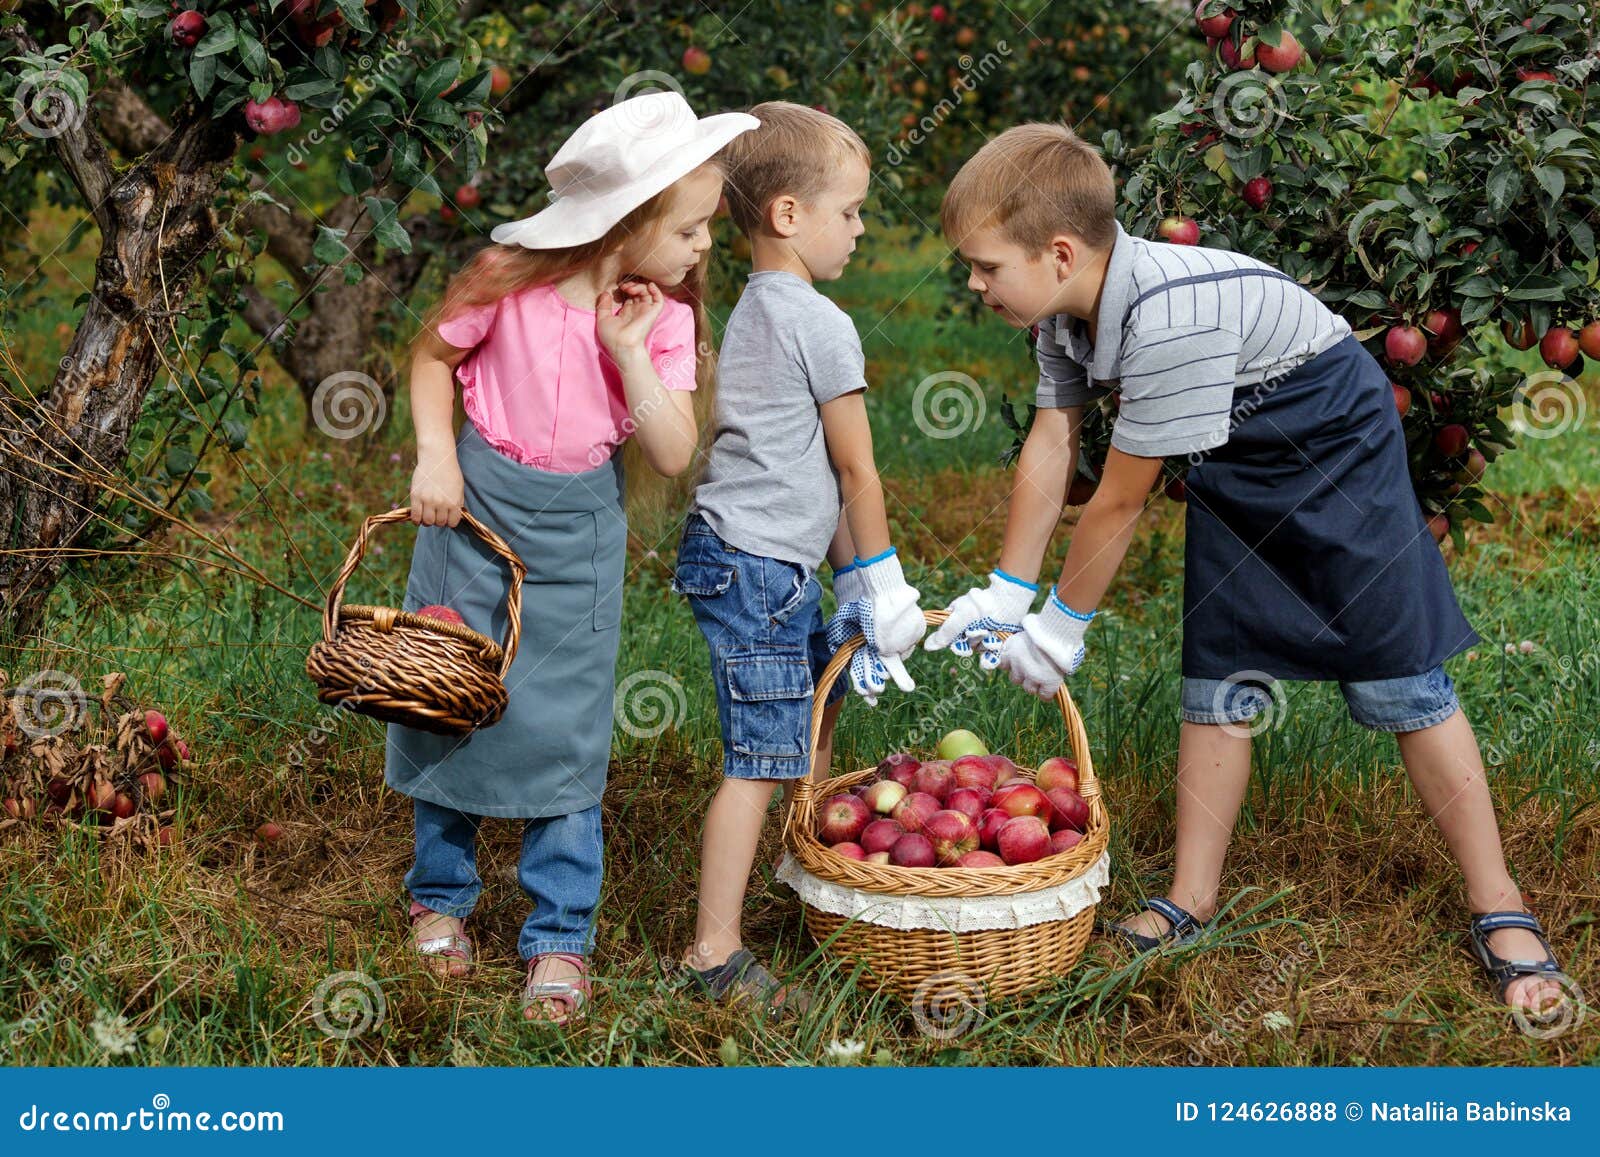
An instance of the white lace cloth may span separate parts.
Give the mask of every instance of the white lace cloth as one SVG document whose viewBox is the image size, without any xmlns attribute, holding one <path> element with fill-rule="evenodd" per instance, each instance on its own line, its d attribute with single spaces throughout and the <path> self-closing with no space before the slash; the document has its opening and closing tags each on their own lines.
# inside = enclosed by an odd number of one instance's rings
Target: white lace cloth
<svg viewBox="0 0 1600 1157">
<path fill-rule="evenodd" d="M 900 929 L 934 928 L 953 932 L 1019 928 L 1070 918 L 1099 901 L 1101 888 L 1109 883 L 1109 851 L 1105 852 L 1086 872 L 1061 886 L 1004 896 L 970 897 L 935 897 L 874 894 L 825 881 L 807 872 L 786 849 L 776 877 L 795 891 L 803 902 L 823 911 L 884 927 Z"/>
</svg>

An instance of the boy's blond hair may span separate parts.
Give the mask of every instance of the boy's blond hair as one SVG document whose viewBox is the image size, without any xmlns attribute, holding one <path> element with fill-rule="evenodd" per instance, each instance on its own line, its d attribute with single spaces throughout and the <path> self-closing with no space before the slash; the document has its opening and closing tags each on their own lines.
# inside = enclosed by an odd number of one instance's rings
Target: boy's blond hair
<svg viewBox="0 0 1600 1157">
<path fill-rule="evenodd" d="M 1079 237 L 1095 248 L 1110 248 L 1116 236 L 1115 187 L 1111 171 L 1098 151 L 1062 123 L 1029 123 L 1013 127 L 987 143 L 962 166 L 945 193 L 940 210 L 942 231 L 956 246 L 975 231 L 994 228 L 1008 241 L 1033 255 L 1047 248 L 1052 237 L 1065 232 Z"/>
<path fill-rule="evenodd" d="M 760 127 L 735 138 L 718 156 L 726 174 L 725 188 L 730 216 L 740 231 L 750 236 L 759 226 L 766 208 L 778 196 L 787 194 L 808 205 L 829 188 L 841 164 L 853 155 L 870 166 L 870 152 L 860 137 L 846 123 L 817 109 L 784 101 L 770 101 L 747 110 L 761 121 Z"/>
</svg>

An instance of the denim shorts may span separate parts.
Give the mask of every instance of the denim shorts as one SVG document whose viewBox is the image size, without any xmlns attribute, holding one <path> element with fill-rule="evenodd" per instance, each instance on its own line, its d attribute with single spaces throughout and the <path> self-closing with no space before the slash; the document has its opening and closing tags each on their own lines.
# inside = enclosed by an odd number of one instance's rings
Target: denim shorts
<svg viewBox="0 0 1600 1157">
<path fill-rule="evenodd" d="M 782 780 L 802 778 L 810 771 L 810 725 L 816 682 L 831 659 L 821 612 L 821 586 L 809 569 L 799 564 L 744 552 L 724 542 L 698 513 L 690 513 L 681 541 L 671 589 L 687 596 L 695 619 L 707 641 L 724 749 L 724 776 L 737 779 Z M 827 702 L 835 702 L 846 694 L 843 678 L 836 680 Z"/>
<path fill-rule="evenodd" d="M 1442 723 L 1460 708 L 1451 680 L 1441 665 L 1421 674 L 1388 679 L 1339 683 L 1352 719 L 1366 728 L 1392 732 L 1414 732 Z M 1259 684 L 1184 677 L 1182 689 L 1182 719 L 1202 724 L 1229 724 L 1245 722 L 1271 706 L 1273 693 Z"/>
</svg>

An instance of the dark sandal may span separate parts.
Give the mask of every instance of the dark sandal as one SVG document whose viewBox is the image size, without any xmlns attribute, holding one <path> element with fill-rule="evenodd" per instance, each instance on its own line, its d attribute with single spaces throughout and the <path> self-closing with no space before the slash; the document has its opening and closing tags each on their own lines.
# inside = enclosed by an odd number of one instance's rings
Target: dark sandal
<svg viewBox="0 0 1600 1157">
<path fill-rule="evenodd" d="M 1564 990 L 1572 983 L 1561 967 L 1538 919 L 1530 913 L 1519 911 L 1473 913 L 1469 931 L 1469 943 L 1482 969 L 1497 986 L 1500 1002 L 1507 1005 L 1506 995 L 1511 983 L 1519 977 L 1531 975 L 1547 975 L 1564 983 Z M 1507 928 L 1520 928 L 1535 933 L 1546 954 L 1546 959 L 1539 961 L 1513 960 L 1500 957 L 1489 948 L 1488 937 L 1492 932 Z M 1542 1013 L 1537 1009 L 1518 1006 L 1523 1014 L 1535 1023 L 1548 1023 L 1559 1018 L 1563 1013 L 1558 1005 L 1555 1011 Z"/>
<path fill-rule="evenodd" d="M 473 972 L 473 944 L 465 932 L 465 919 L 462 920 L 462 932 L 418 941 L 415 936 L 415 928 L 419 920 L 431 915 L 446 915 L 429 908 L 414 899 L 410 904 L 409 917 L 413 932 L 413 946 L 416 953 L 423 957 L 442 957 L 462 960 L 466 966 L 462 973 L 451 972 L 449 965 L 436 969 L 430 962 L 429 967 L 434 974 L 446 979 L 464 979 Z"/>
<path fill-rule="evenodd" d="M 809 995 L 804 989 L 784 987 L 746 948 L 740 947 L 722 964 L 709 969 L 697 970 L 685 964 L 683 969 L 701 995 L 721 1004 L 750 1000 L 761 1003 L 768 1012 L 804 1012 L 809 1005 Z"/>
<path fill-rule="evenodd" d="M 1167 931 L 1156 936 L 1148 936 L 1134 932 L 1120 925 L 1097 919 L 1095 925 L 1097 931 L 1122 938 L 1130 947 L 1140 951 L 1147 951 L 1169 944 L 1186 944 L 1196 939 L 1204 930 L 1204 926 L 1190 913 L 1163 897 L 1151 897 L 1141 902 L 1138 910 L 1152 910 L 1165 917 L 1172 925 Z"/>
<path fill-rule="evenodd" d="M 546 1023 L 561 1027 L 583 1018 L 588 1001 L 592 993 L 585 957 L 574 953 L 549 952 L 536 954 L 528 960 L 522 1006 L 525 1019 L 535 1023 Z M 532 981 L 533 971 L 539 962 L 548 957 L 558 958 L 571 962 L 581 972 L 578 977 L 570 980 L 537 982 Z M 527 1011 L 534 1003 L 554 1001 L 564 1006 L 565 1011 L 557 1016 L 526 1017 Z"/>
</svg>

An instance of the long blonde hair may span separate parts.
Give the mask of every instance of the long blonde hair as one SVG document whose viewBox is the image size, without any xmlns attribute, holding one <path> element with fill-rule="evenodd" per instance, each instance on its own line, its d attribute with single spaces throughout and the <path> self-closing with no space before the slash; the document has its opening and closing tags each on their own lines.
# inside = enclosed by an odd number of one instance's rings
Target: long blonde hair
<svg viewBox="0 0 1600 1157">
<path fill-rule="evenodd" d="M 478 251 L 449 281 L 442 298 L 426 316 L 411 344 L 412 350 L 445 319 L 463 310 L 497 301 L 512 293 L 560 281 L 638 241 L 648 244 L 668 223 L 673 191 L 671 186 L 627 214 L 599 240 L 561 249 L 530 250 L 518 245 L 493 243 Z M 693 465 L 676 479 L 664 478 L 648 466 L 635 438 L 627 438 L 622 448 L 629 520 L 646 536 L 653 536 L 666 516 L 685 506 L 709 444 L 715 403 L 716 353 L 706 299 L 711 250 L 707 250 L 681 284 L 663 290 L 670 297 L 694 309 L 695 388 L 693 406 L 699 445 Z M 703 167 L 721 166 L 713 160 Z"/>
</svg>

